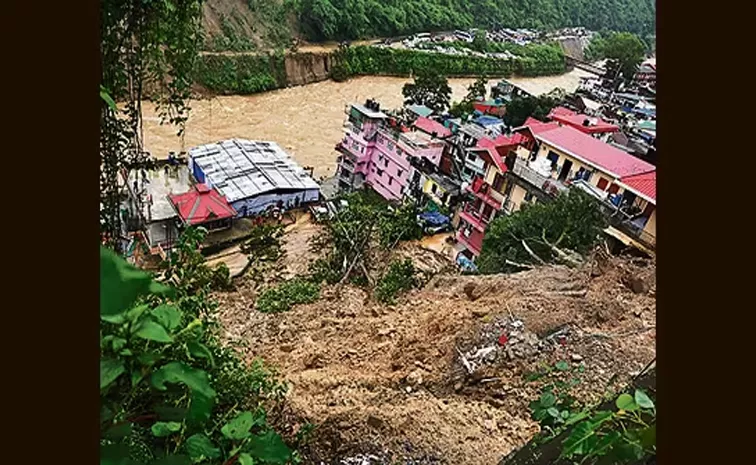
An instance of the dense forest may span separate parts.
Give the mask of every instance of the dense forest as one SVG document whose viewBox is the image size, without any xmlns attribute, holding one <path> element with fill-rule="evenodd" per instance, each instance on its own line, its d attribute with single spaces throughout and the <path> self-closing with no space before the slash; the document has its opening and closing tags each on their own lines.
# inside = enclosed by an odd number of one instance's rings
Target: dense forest
<svg viewBox="0 0 756 465">
<path fill-rule="evenodd" d="M 301 32 L 311 40 L 353 39 L 371 37 L 388 37 L 423 31 L 478 27 L 485 28 L 509 27 L 514 28 L 521 27 L 543 29 L 578 26 L 583 26 L 593 30 L 607 29 L 633 32 L 643 36 L 655 32 L 655 0 L 411 0 L 288 0 L 284 2 L 298 14 Z"/>
</svg>

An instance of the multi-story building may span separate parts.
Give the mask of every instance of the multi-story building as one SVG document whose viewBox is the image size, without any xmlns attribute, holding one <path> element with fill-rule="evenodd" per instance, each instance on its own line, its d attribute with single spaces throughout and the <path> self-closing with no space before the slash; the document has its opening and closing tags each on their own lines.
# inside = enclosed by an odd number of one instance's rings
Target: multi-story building
<svg viewBox="0 0 756 465">
<path fill-rule="evenodd" d="M 480 254 L 486 228 L 496 215 L 513 213 L 529 202 L 546 201 L 575 184 L 584 184 L 609 206 L 616 201 L 615 211 L 625 212 L 619 218 L 623 230 L 653 247 L 655 231 L 655 170 L 654 166 L 572 127 L 529 120 L 525 126 L 516 130 L 515 139 L 504 143 L 469 148 L 483 163 L 484 175 L 475 175 L 468 189 L 475 199 L 465 203 L 460 213 L 460 226 L 456 239 L 466 247 L 471 258 Z"/>
<path fill-rule="evenodd" d="M 407 191 L 413 168 L 410 159 L 424 159 L 436 166 L 439 165 L 445 144 L 441 138 L 414 128 L 408 128 L 398 121 L 382 112 L 375 102 L 369 101 L 364 105 L 352 104 L 347 111 L 348 117 L 345 138 L 336 146 L 340 152 L 338 173 L 339 185 L 344 190 L 355 190 L 367 184 L 387 200 L 400 200 Z"/>
</svg>

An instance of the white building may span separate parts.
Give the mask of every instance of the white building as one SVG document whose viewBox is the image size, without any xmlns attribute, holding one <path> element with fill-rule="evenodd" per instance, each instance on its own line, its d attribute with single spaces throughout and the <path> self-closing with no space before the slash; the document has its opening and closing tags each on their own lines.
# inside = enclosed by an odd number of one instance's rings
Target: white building
<svg viewBox="0 0 756 465">
<path fill-rule="evenodd" d="M 263 213 L 268 208 L 281 204 L 285 207 L 294 207 L 319 200 L 320 190 L 318 183 L 302 168 L 277 144 L 273 142 L 233 139 L 192 148 L 189 152 L 189 168 L 197 181 L 218 190 L 238 213 L 239 218 Z"/>
</svg>

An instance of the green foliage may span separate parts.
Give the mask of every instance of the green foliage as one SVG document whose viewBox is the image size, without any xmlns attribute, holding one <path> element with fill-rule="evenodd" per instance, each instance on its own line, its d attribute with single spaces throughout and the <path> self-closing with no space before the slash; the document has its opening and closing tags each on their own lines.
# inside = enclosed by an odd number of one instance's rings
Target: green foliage
<svg viewBox="0 0 756 465">
<path fill-rule="evenodd" d="M 333 284 L 345 279 L 351 279 L 353 283 L 363 285 L 370 280 L 365 274 L 368 268 L 374 244 L 383 249 L 392 249 L 399 241 L 418 239 L 422 237 L 422 229 L 416 221 L 417 210 L 413 204 L 392 205 L 373 191 L 358 191 L 345 196 L 348 206 L 339 210 L 333 219 L 326 223 L 326 228 L 323 234 L 315 238 L 312 245 L 315 250 L 328 249 L 327 255 L 314 263 L 311 268 L 312 278 L 318 282 L 325 281 Z"/>
<path fill-rule="evenodd" d="M 123 219 L 121 215 L 122 187 L 119 182 L 120 174 L 148 166 L 149 160 L 143 149 L 141 134 L 142 122 L 141 103 L 149 89 L 149 98 L 156 103 L 161 122 L 173 124 L 181 135 L 188 117 L 193 65 L 201 42 L 201 2 L 196 0 L 169 0 L 150 2 L 103 0 L 100 5 L 100 50 L 102 75 L 100 81 L 101 106 L 100 111 L 100 209 L 101 241 L 118 252 L 122 246 L 120 239 Z M 116 101 L 122 103 L 122 111 L 113 108 Z"/>
<path fill-rule="evenodd" d="M 588 460 L 602 458 L 607 459 L 612 463 L 632 463 L 656 453 L 656 429 L 655 425 L 656 413 L 654 403 L 644 391 L 636 389 L 633 396 L 627 393 L 621 394 L 616 400 L 617 411 L 602 411 L 596 412 L 576 425 L 562 444 L 562 458 Z M 634 400 L 639 398 L 641 402 Z"/>
<path fill-rule="evenodd" d="M 115 254 L 106 250 L 101 251 L 101 288 L 108 291 L 101 296 L 101 464 L 154 464 L 205 463 L 217 465 L 246 453 L 258 463 L 284 463 L 292 457 L 290 450 L 268 424 L 262 407 L 265 401 L 280 399 L 285 389 L 259 361 L 249 367 L 230 349 L 221 346 L 213 329 L 214 323 L 210 313 L 215 307 L 207 297 L 212 284 L 197 248 L 202 237 L 202 231 L 188 230 L 179 242 L 176 259 L 166 266 L 175 288 L 169 293 L 166 287 L 152 282 L 150 275 L 132 267 Z M 255 419 L 244 438 L 229 438 L 222 433 L 230 428 L 228 418 L 246 417 L 253 414 Z"/>
<path fill-rule="evenodd" d="M 471 102 L 478 100 L 485 100 L 487 93 L 487 89 L 488 81 L 485 76 L 481 76 L 476 79 L 476 81 L 467 88 L 468 92 L 465 98 L 466 101 Z"/>
<path fill-rule="evenodd" d="M 452 103 L 451 107 L 448 112 L 452 117 L 457 118 L 462 118 L 474 112 L 473 102 L 465 99 L 459 102 Z"/>
<path fill-rule="evenodd" d="M 441 113 L 448 108 L 452 92 L 445 77 L 434 73 L 429 70 L 422 70 L 415 78 L 413 83 L 408 83 L 403 86 L 402 92 L 405 105 L 424 105 L 429 108 L 433 109 L 436 113 Z"/>
<path fill-rule="evenodd" d="M 207 230 L 201 227 L 190 227 L 183 231 L 168 261 L 163 263 L 165 281 L 176 283 L 184 283 L 178 289 L 189 294 L 200 292 L 205 289 L 226 289 L 231 286 L 231 282 L 228 268 L 224 263 L 212 268 L 205 263 L 205 259 L 199 250 L 200 246 L 206 238 Z"/>
<path fill-rule="evenodd" d="M 599 35 L 594 38 L 586 49 L 586 56 L 593 60 L 608 59 L 611 63 L 607 63 L 607 68 L 611 68 L 615 72 L 609 74 L 612 79 L 618 73 L 623 77 L 625 81 L 631 81 L 639 65 L 643 60 L 647 51 L 647 46 L 637 35 L 630 33 L 622 32 L 620 33 L 611 33 Z"/>
<path fill-rule="evenodd" d="M 487 229 L 478 263 L 479 270 L 483 273 L 498 273 L 508 271 L 512 268 L 507 262 L 534 264 L 538 263 L 527 250 L 524 243 L 539 257 L 547 263 L 558 261 L 559 256 L 554 249 L 569 250 L 581 254 L 585 253 L 599 241 L 601 231 L 606 227 L 607 222 L 596 200 L 580 190 L 572 189 L 559 195 L 552 201 L 523 205 L 521 209 L 513 214 L 495 218 Z"/>
<path fill-rule="evenodd" d="M 433 0 L 394 1 L 366 0 L 300 0 L 297 9 L 301 30 L 312 40 L 337 40 L 373 37 L 389 37 L 425 31 L 451 30 L 461 28 L 523 27 L 545 29 L 573 26 L 584 26 L 595 31 L 604 28 L 650 34 L 655 28 L 655 2 L 648 0 L 619 0 L 609 5 L 603 0 L 536 0 L 525 2 L 513 0 Z"/>
<path fill-rule="evenodd" d="M 257 309 L 262 312 L 269 313 L 283 312 L 289 310 L 293 305 L 313 302 L 318 299 L 320 292 L 320 288 L 318 284 L 301 279 L 293 279 L 268 289 L 261 293 L 257 300 Z"/>
<path fill-rule="evenodd" d="M 283 54 L 277 53 L 275 54 L 243 55 L 203 55 L 198 58 L 195 70 L 195 81 L 207 89 L 220 94 L 251 94 L 285 87 L 287 83 L 284 59 Z"/>
<path fill-rule="evenodd" d="M 388 270 L 380 280 L 377 285 L 375 291 L 375 296 L 378 301 L 387 304 L 394 304 L 396 296 L 401 292 L 412 288 L 416 285 L 415 270 L 411 259 L 407 258 L 405 260 L 392 262 Z"/>
<path fill-rule="evenodd" d="M 554 107 L 558 106 L 562 100 L 561 96 L 554 93 L 550 93 L 539 96 L 525 97 L 518 97 L 513 99 L 507 106 L 507 111 L 504 116 L 504 120 L 509 126 L 514 127 L 522 126 L 529 116 L 541 121 L 545 121 L 548 115 Z"/>
</svg>

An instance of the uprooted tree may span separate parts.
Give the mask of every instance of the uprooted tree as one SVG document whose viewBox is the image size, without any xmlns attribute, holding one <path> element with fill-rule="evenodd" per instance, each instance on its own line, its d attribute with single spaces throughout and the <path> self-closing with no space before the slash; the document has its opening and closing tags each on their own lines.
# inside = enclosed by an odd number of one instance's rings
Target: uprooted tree
<svg viewBox="0 0 756 465">
<path fill-rule="evenodd" d="M 511 215 L 496 218 L 487 229 L 478 263 L 479 270 L 483 273 L 496 273 L 514 271 L 540 264 L 557 263 L 576 265 L 582 261 L 581 254 L 585 254 L 600 241 L 600 234 L 607 224 L 606 218 L 601 211 L 598 202 L 587 194 L 577 189 L 571 189 L 551 201 L 525 205 L 518 211 Z"/>
<path fill-rule="evenodd" d="M 417 223 L 416 216 L 417 212 L 414 204 L 391 205 L 371 191 L 358 191 L 345 197 L 348 205 L 340 210 L 327 224 L 325 232 L 314 241 L 313 246 L 318 249 L 324 248 L 328 251 L 325 257 L 315 262 L 312 268 L 314 279 L 320 281 L 324 280 L 329 283 L 342 283 L 347 281 L 357 284 L 375 284 L 370 271 L 375 265 L 372 259 L 377 251 L 393 249 L 400 240 L 419 239 L 422 235 L 422 229 Z"/>
</svg>

